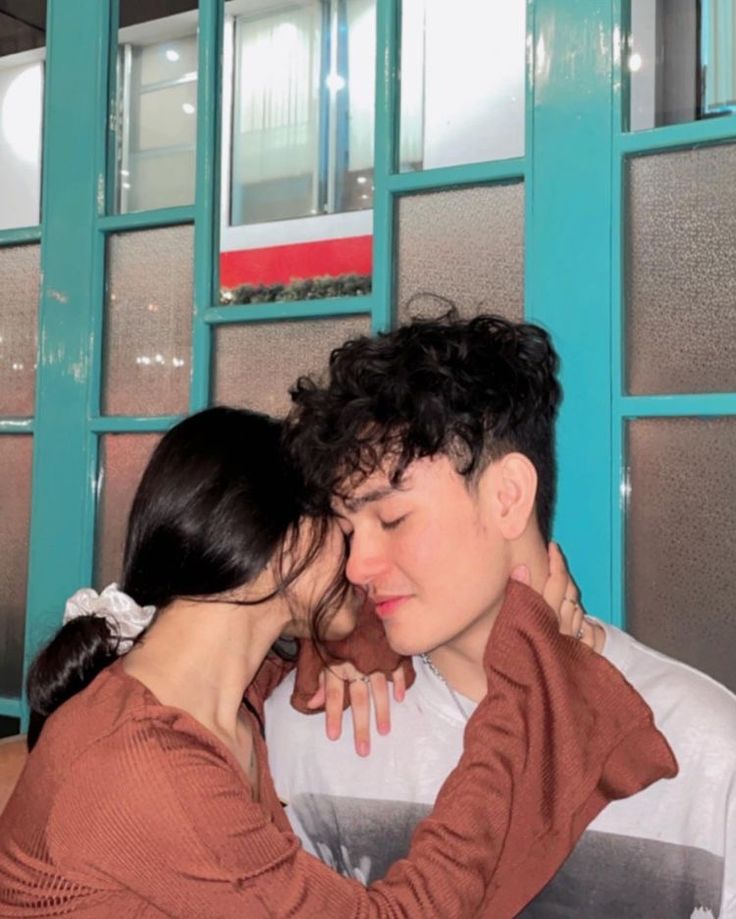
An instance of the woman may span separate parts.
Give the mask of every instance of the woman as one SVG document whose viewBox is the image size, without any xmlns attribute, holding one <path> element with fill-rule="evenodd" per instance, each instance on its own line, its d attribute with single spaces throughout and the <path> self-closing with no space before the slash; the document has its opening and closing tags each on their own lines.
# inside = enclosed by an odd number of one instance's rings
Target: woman
<svg viewBox="0 0 736 919">
<path fill-rule="evenodd" d="M 101 917 L 438 916 L 510 915 L 521 890 L 536 891 L 557 868 L 588 821 L 611 799 L 635 792 L 671 769 L 669 753 L 642 701 L 604 661 L 558 631 L 546 604 L 524 586 L 511 587 L 485 656 L 490 691 L 468 723 L 464 757 L 443 788 L 432 816 L 417 831 L 410 855 L 371 889 L 339 876 L 299 849 L 271 783 L 257 718 L 241 703 L 245 694 L 255 708 L 283 669 L 267 655 L 279 635 L 342 635 L 353 626 L 353 608 L 345 600 L 340 575 L 341 541 L 326 520 L 303 520 L 299 482 L 281 452 L 279 423 L 252 413 L 218 407 L 184 420 L 163 437 L 143 475 L 130 515 L 121 595 L 115 595 L 108 617 L 78 615 L 66 624 L 35 663 L 28 692 L 32 704 L 41 713 L 58 709 L 43 727 L 16 789 L 0 821 L 0 915 Z M 147 619 L 146 606 L 158 611 L 142 639 L 117 658 Z M 513 659 L 513 677 L 503 668 Z"/>
</svg>

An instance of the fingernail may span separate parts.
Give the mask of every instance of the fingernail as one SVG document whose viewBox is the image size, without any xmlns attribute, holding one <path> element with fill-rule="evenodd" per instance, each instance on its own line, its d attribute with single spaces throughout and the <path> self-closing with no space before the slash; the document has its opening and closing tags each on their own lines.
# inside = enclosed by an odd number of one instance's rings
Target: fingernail
<svg viewBox="0 0 736 919">
<path fill-rule="evenodd" d="M 339 733 L 334 726 L 328 725 L 327 730 L 327 735 L 329 739 L 334 741 L 338 739 Z"/>
<path fill-rule="evenodd" d="M 360 741 L 358 744 L 358 754 L 363 757 L 368 756 L 370 749 L 368 741 Z"/>
<path fill-rule="evenodd" d="M 382 735 L 387 735 L 390 731 L 390 724 L 386 722 L 380 722 L 377 727 L 378 733 Z"/>
</svg>

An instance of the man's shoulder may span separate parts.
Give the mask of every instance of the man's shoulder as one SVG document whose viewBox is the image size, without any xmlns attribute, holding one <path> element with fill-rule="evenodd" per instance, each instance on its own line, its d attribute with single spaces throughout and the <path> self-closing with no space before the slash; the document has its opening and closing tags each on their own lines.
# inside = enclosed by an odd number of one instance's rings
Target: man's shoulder
<svg viewBox="0 0 736 919">
<path fill-rule="evenodd" d="M 678 724 L 686 727 L 690 735 L 721 737 L 732 745 L 733 758 L 736 763 L 736 695 L 716 680 L 699 670 L 640 642 L 633 637 L 610 625 L 605 625 L 607 641 L 604 653 L 649 704 L 653 711 L 658 724 Z"/>
</svg>

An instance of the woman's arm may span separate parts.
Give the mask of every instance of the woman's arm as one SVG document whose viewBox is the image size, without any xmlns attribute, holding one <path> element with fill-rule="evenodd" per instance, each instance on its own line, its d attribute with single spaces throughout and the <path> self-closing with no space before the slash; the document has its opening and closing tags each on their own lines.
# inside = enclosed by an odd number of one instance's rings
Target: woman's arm
<svg viewBox="0 0 736 919">
<path fill-rule="evenodd" d="M 539 890 L 564 859 L 585 826 L 609 800 L 631 794 L 675 770 L 671 752 L 653 725 L 648 707 L 613 667 L 577 642 L 559 634 L 557 623 L 540 597 L 521 585 L 511 585 L 484 657 L 490 691 L 467 724 L 464 756 L 441 790 L 434 811 L 417 829 L 408 858 L 396 863 L 383 880 L 368 888 L 338 875 L 303 852 L 294 836 L 280 828 L 251 797 L 245 779 L 206 737 L 173 722 L 168 730 L 152 732 L 149 724 L 133 722 L 134 742 L 105 757 L 105 769 L 83 783 L 85 801 L 76 793 L 61 797 L 52 823 L 75 838 L 69 853 L 87 874 L 114 880 L 170 915 L 181 917 L 229 916 L 362 917 L 473 917 L 487 904 L 495 918 L 507 916 Z"/>
</svg>

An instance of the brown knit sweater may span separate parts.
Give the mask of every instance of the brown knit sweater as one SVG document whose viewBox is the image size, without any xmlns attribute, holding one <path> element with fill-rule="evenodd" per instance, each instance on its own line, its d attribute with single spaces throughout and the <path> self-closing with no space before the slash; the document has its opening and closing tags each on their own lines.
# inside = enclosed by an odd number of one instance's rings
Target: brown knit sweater
<svg viewBox="0 0 736 919">
<path fill-rule="evenodd" d="M 0 822 L 0 917 L 74 916 L 98 919 L 137 917 L 312 917 L 344 919 L 351 917 L 511 917 L 539 890 L 564 859 L 585 826 L 609 800 L 628 795 L 676 771 L 676 764 L 645 703 L 608 663 L 577 642 L 559 635 L 555 616 L 535 593 L 512 583 L 485 654 L 490 691 L 467 724 L 464 756 L 441 790 L 433 815 L 417 829 L 408 859 L 398 862 L 384 879 L 369 889 L 338 875 L 302 851 L 289 827 L 268 774 L 264 744 L 257 742 L 262 794 L 257 803 L 233 755 L 189 714 L 164 705 L 116 663 L 50 718 Z"/>
</svg>

